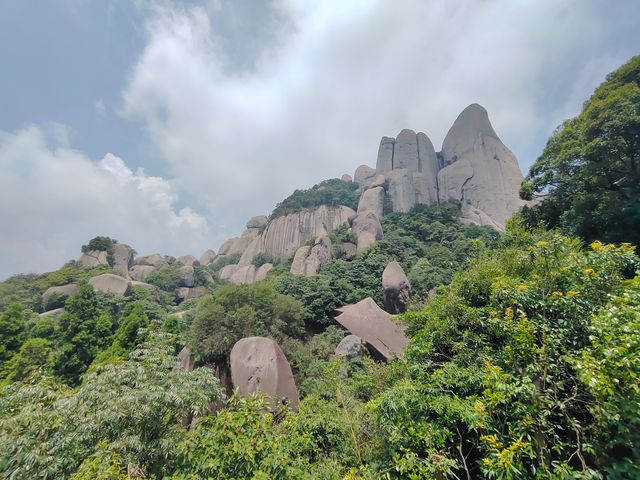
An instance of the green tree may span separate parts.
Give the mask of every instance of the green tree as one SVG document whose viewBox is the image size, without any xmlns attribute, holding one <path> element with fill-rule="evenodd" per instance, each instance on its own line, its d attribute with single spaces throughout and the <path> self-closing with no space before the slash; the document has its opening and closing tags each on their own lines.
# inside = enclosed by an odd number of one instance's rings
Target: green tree
<svg viewBox="0 0 640 480">
<path fill-rule="evenodd" d="M 24 317 L 25 313 L 23 308 L 18 302 L 10 305 L 6 311 L 0 313 L 0 372 L 4 366 L 15 354 L 26 339 L 26 322 Z"/>
<path fill-rule="evenodd" d="M 608 76 L 605 82 L 597 88 L 578 116 L 562 124 L 549 140 L 543 153 L 533 165 L 521 188 L 521 196 L 526 199 L 538 198 L 542 201 L 533 207 L 524 209 L 523 215 L 531 225 L 543 221 L 550 227 L 561 227 L 565 233 L 579 236 L 587 241 L 628 242 L 640 245 L 640 56 L 636 56 Z"/>
</svg>

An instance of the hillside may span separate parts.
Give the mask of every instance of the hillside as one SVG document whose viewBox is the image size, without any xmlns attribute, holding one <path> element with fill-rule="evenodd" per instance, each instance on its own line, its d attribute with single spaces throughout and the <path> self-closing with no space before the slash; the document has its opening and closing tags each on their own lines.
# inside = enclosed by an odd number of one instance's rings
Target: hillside
<svg viewBox="0 0 640 480">
<path fill-rule="evenodd" d="M 607 244 L 568 221 L 567 187 L 555 187 L 549 178 L 564 132 L 556 133 L 525 182 L 514 154 L 500 141 L 484 108 L 474 103 L 460 113 L 437 152 L 426 134 L 404 129 L 395 137 L 382 137 L 374 168 L 363 164 L 350 176 L 326 180 L 283 199 L 270 215 L 250 218 L 243 233 L 198 256 L 175 257 L 143 252 L 103 235 L 78 248 L 79 258 L 51 273 L 15 276 L 0 284 L 0 475 L 7 478 L 125 479 L 130 478 L 320 479 L 435 478 L 638 478 L 640 459 L 640 264 L 633 245 L 635 222 L 615 231 L 616 244 Z M 611 109 L 624 90 L 623 105 L 636 111 L 618 131 L 637 140 L 638 56 L 600 86 L 580 117 L 583 135 L 594 135 L 592 111 L 605 96 Z M 639 201 L 634 189 L 624 189 L 620 210 L 628 213 Z M 578 161 L 566 184 L 586 178 Z M 636 142 L 624 162 L 638 157 Z M 546 187 L 546 201 L 532 201 Z"/>
</svg>

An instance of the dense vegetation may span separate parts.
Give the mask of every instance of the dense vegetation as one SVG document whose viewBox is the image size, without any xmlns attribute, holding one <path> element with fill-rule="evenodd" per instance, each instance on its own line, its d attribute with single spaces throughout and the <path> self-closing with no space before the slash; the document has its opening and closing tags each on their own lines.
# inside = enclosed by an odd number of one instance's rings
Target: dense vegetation
<svg viewBox="0 0 640 480">
<path fill-rule="evenodd" d="M 524 212 L 525 217 L 531 225 L 543 220 L 549 227 L 559 227 L 568 234 L 580 236 L 588 241 L 629 242 L 639 245 L 640 239 L 640 56 L 636 56 L 609 76 L 586 103 L 580 115 L 562 124 L 550 139 L 542 155 L 533 166 L 521 189 L 521 195 L 528 199 L 535 197 L 542 199 L 539 205 Z"/>
<path fill-rule="evenodd" d="M 271 215 L 271 219 L 300 211 L 304 209 L 311 208 L 323 205 L 332 206 L 344 205 L 356 210 L 359 199 L 359 186 L 353 182 L 345 182 L 339 179 L 330 179 L 313 186 L 312 188 L 304 190 L 295 190 L 293 194 L 277 204 Z"/>
<path fill-rule="evenodd" d="M 637 224 L 620 222 L 619 210 L 598 211 L 593 228 L 581 226 L 577 198 L 558 199 L 567 192 L 583 192 L 585 175 L 575 174 L 562 179 L 566 186 L 551 191 L 546 201 L 511 218 L 504 234 L 458 223 L 458 205 L 418 206 L 408 213 L 386 214 L 383 220 L 385 239 L 356 254 L 343 247 L 355 239 L 346 227 L 331 233 L 336 258 L 324 264 L 315 278 L 288 274 L 289 261 L 281 261 L 264 281 L 249 286 L 207 281 L 221 266 L 196 267 L 196 281 L 205 296 L 176 304 L 177 266 L 169 264 L 148 277 L 155 289 L 135 288 L 127 298 L 95 292 L 86 279 L 109 268 L 84 268 L 73 262 L 50 274 L 12 277 L 0 287 L 0 477 L 18 479 L 46 478 L 101 479 L 155 478 L 288 479 L 476 479 L 640 479 L 640 261 L 630 241 L 636 241 Z M 397 260 L 409 275 L 414 289 L 414 307 L 401 316 L 411 341 L 403 359 L 382 363 L 367 355 L 350 359 L 334 357 L 334 348 L 346 334 L 333 319 L 335 308 L 370 296 L 382 306 L 381 272 L 390 260 Z M 291 363 L 301 397 L 297 412 L 280 405 L 273 410 L 262 396 L 243 398 L 224 390 L 229 350 L 238 339 L 252 334 L 276 338 Z M 77 293 L 64 300 L 64 313 L 39 315 L 43 290 L 73 281 L 81 285 Z M 176 354 L 187 344 L 198 367 L 190 373 L 181 367 Z M 549 145 L 522 190 L 531 188 L 545 158 L 552 159 Z M 593 205 L 611 198 L 609 189 L 592 187 Z M 585 137 L 575 136 L 571 148 L 587 150 Z M 583 117 L 582 134 L 600 117 Z M 597 236 L 615 235 L 619 245 L 603 243 Z M 628 78 L 626 66 L 608 79 Z M 282 210 L 304 203 L 301 195 Z M 601 163 L 615 172 L 616 161 Z M 605 160 L 618 151 L 601 152 Z M 604 136 L 601 145 L 616 136 Z"/>
</svg>

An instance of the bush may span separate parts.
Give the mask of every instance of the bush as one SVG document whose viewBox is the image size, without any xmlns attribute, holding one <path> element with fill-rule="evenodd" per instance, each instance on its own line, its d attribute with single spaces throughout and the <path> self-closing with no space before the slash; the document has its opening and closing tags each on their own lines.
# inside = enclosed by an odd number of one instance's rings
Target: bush
<svg viewBox="0 0 640 480">
<path fill-rule="evenodd" d="M 341 205 L 356 209 L 359 201 L 359 185 L 353 182 L 345 182 L 339 179 L 326 180 L 306 190 L 295 190 L 294 193 L 281 202 L 277 204 L 271 215 L 271 220 L 281 216 L 297 212 L 308 208 L 312 208 L 324 205 L 335 207 Z"/>
</svg>

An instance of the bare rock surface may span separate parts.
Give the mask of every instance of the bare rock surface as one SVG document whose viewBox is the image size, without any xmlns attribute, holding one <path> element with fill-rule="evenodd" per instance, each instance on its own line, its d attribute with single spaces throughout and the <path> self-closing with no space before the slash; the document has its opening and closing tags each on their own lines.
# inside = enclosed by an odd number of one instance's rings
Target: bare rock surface
<svg viewBox="0 0 640 480">
<path fill-rule="evenodd" d="M 195 368 L 195 363 L 192 357 L 189 349 L 185 345 L 178 355 L 180 362 L 181 367 L 188 372 L 192 372 Z"/>
<path fill-rule="evenodd" d="M 353 181 L 351 175 L 345 174 L 344 173 L 341 177 L 341 180 L 345 182 L 351 182 Z"/>
<path fill-rule="evenodd" d="M 361 338 L 355 335 L 349 335 L 342 339 L 335 349 L 334 353 L 337 357 L 341 357 L 349 360 L 362 357 L 366 354 L 366 348 Z"/>
<path fill-rule="evenodd" d="M 182 287 L 177 289 L 176 296 L 176 300 L 179 302 L 194 298 L 199 298 L 207 294 L 207 289 L 203 287 Z"/>
<path fill-rule="evenodd" d="M 199 265 L 199 262 L 194 256 L 190 255 L 184 255 L 186 256 L 181 256 L 177 257 L 176 262 L 184 266 L 194 267 L 195 266 Z"/>
<path fill-rule="evenodd" d="M 207 249 L 201 256 L 199 260 L 200 264 L 205 266 L 211 264 L 215 260 L 216 256 L 216 252 L 210 249 Z"/>
<path fill-rule="evenodd" d="M 149 276 L 152 273 L 157 269 L 153 266 L 147 265 L 133 265 L 130 269 L 128 273 L 130 278 L 135 281 L 144 282 Z"/>
<path fill-rule="evenodd" d="M 229 281 L 235 284 L 250 284 L 255 282 L 256 270 L 256 266 L 249 264 L 251 265 L 239 265 L 229 279 Z"/>
<path fill-rule="evenodd" d="M 39 319 L 40 318 L 53 317 L 55 318 L 63 314 L 65 310 L 65 308 L 63 307 L 51 310 L 38 314 Z"/>
<path fill-rule="evenodd" d="M 369 297 L 355 304 L 343 306 L 337 310 L 341 313 L 336 317 L 336 321 L 346 328 L 350 333 L 359 337 L 365 342 L 374 355 L 382 359 L 388 360 L 402 357 L 409 342 L 402 327 L 391 320 L 391 315 L 380 308 L 373 299 Z"/>
<path fill-rule="evenodd" d="M 194 287 L 195 283 L 195 271 L 193 266 L 183 266 L 178 269 L 178 281 L 180 286 L 189 288 Z"/>
<path fill-rule="evenodd" d="M 263 215 L 261 216 L 256 216 L 252 218 L 247 222 L 246 227 L 248 229 L 256 228 L 259 229 L 266 227 L 266 226 L 268 222 L 268 217 Z"/>
<path fill-rule="evenodd" d="M 304 275 L 305 273 L 306 260 L 311 250 L 311 246 L 307 245 L 300 247 L 296 250 L 291 267 L 290 268 L 290 273 L 297 275 Z"/>
<path fill-rule="evenodd" d="M 378 216 L 373 212 L 367 211 L 357 215 L 352 222 L 352 230 L 357 238 L 357 251 L 360 251 L 374 243 L 375 241 L 382 240 L 383 236 L 382 228 Z"/>
<path fill-rule="evenodd" d="M 151 291 L 155 291 L 156 287 L 153 285 L 144 282 L 132 280 L 130 283 L 132 288 L 135 287 L 143 288 L 143 289 Z"/>
<path fill-rule="evenodd" d="M 313 276 L 317 275 L 320 269 L 321 265 L 332 259 L 332 244 L 330 239 L 325 236 L 318 239 L 313 247 L 305 246 L 299 248 L 296 252 L 290 271 L 290 273 L 308 276 Z"/>
<path fill-rule="evenodd" d="M 382 279 L 383 293 L 386 311 L 392 314 L 401 313 L 405 312 L 409 306 L 411 298 L 411 285 L 404 271 L 398 262 L 394 261 L 389 263 L 383 271 Z"/>
<path fill-rule="evenodd" d="M 266 279 L 267 275 L 273 268 L 273 264 L 269 263 L 266 263 L 257 268 L 254 281 L 257 282 L 262 281 Z"/>
<path fill-rule="evenodd" d="M 112 274 L 106 273 L 91 278 L 89 282 L 93 287 L 96 292 L 105 293 L 109 293 L 121 295 L 125 295 L 129 293 L 131 286 L 131 282 L 123 277 Z"/>
<path fill-rule="evenodd" d="M 387 172 L 393 170 L 393 162 L 395 139 L 391 137 L 384 136 L 381 140 L 379 147 L 376 165 L 376 169 L 377 173 L 385 174 Z"/>
<path fill-rule="evenodd" d="M 165 257 L 159 254 L 160 253 L 156 253 L 148 256 L 139 257 L 134 261 L 134 265 L 143 265 L 155 267 L 157 269 L 169 265 L 169 260 Z"/>
<path fill-rule="evenodd" d="M 133 264 L 134 250 L 128 245 L 121 243 L 115 243 L 113 246 L 114 270 L 118 271 L 122 276 L 127 276 L 129 270 Z"/>
<path fill-rule="evenodd" d="M 383 187 L 379 186 L 377 187 L 370 188 L 363 192 L 360 198 L 357 211 L 358 214 L 368 211 L 372 211 L 380 218 L 382 218 L 384 206 L 385 192 Z"/>
<path fill-rule="evenodd" d="M 93 250 L 85 253 L 80 257 L 79 261 L 83 267 L 91 267 L 91 268 L 102 265 L 107 266 L 109 265 L 107 257 L 109 256 L 106 251 Z"/>
<path fill-rule="evenodd" d="M 299 398 L 292 371 L 289 363 L 282 350 L 276 342 L 270 339 L 262 337 L 250 337 L 239 340 L 233 347 L 230 354 L 231 375 L 233 386 L 238 389 L 241 395 L 246 396 L 259 392 L 266 394 L 271 400 L 273 407 L 281 401 L 285 401 L 293 410 L 297 409 Z"/>
<path fill-rule="evenodd" d="M 230 280 L 233 275 L 238 268 L 238 264 L 230 264 L 232 265 L 227 265 L 221 268 L 218 273 L 218 277 L 222 280 Z"/>
<path fill-rule="evenodd" d="M 49 302 L 54 296 L 59 298 L 61 301 L 65 300 L 70 296 L 74 295 L 79 289 L 79 285 L 75 283 L 71 283 L 66 285 L 49 287 L 42 295 L 41 299 L 42 301 L 42 305 L 45 310 L 50 310 L 49 306 Z"/>
</svg>

